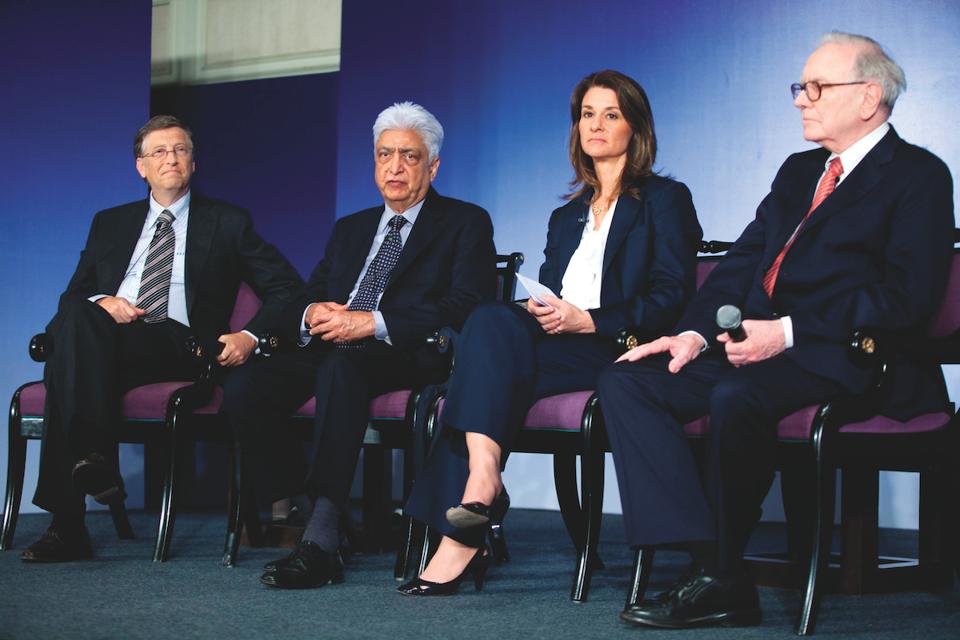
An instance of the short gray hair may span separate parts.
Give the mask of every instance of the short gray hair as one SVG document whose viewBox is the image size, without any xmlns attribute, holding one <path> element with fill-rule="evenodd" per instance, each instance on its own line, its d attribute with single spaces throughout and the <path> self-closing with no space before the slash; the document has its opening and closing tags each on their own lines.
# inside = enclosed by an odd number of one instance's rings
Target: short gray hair
<svg viewBox="0 0 960 640">
<path fill-rule="evenodd" d="M 374 145 L 385 130 L 411 130 L 419 134 L 428 150 L 430 163 L 438 156 L 443 142 L 444 134 L 442 125 L 431 113 L 421 106 L 409 101 L 396 103 L 382 111 L 378 116 L 373 126 Z"/>
<path fill-rule="evenodd" d="M 878 42 L 866 36 L 837 31 L 833 31 L 824 35 L 820 45 L 832 44 L 857 45 L 863 47 L 856 59 L 855 68 L 860 80 L 872 80 L 880 84 L 882 91 L 882 102 L 891 113 L 895 103 L 900 93 L 906 90 L 907 86 L 905 74 L 903 70 L 884 50 Z"/>
</svg>

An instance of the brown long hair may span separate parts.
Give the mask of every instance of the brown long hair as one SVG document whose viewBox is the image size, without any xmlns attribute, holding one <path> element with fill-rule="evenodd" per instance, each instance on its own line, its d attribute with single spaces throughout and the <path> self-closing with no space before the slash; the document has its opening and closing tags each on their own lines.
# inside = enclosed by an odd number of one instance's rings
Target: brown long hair
<svg viewBox="0 0 960 640">
<path fill-rule="evenodd" d="M 588 90 L 593 87 L 603 87 L 613 90 L 616 94 L 620 110 L 633 132 L 627 151 L 627 161 L 620 179 L 619 192 L 639 198 L 639 180 L 653 173 L 652 168 L 655 162 L 657 146 L 652 113 L 646 93 L 636 81 L 622 73 L 612 70 L 604 70 L 590 74 L 580 81 L 574 89 L 571 98 L 571 128 L 569 144 L 569 153 L 575 176 L 570 185 L 572 191 L 565 199 L 574 199 L 582 196 L 591 190 L 598 192 L 600 187 L 592 159 L 582 149 L 579 132 L 582 101 Z"/>
</svg>

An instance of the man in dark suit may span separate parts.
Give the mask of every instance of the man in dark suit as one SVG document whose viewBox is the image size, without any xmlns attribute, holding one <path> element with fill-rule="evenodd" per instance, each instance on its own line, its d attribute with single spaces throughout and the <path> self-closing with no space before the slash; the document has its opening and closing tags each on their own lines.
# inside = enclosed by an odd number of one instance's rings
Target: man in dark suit
<svg viewBox="0 0 960 640">
<path fill-rule="evenodd" d="M 460 327 L 471 310 L 481 301 L 492 299 L 495 286 L 495 253 L 489 216 L 478 206 L 441 196 L 430 187 L 438 169 L 443 130 L 439 122 L 421 106 L 406 102 L 384 109 L 374 124 L 375 181 L 385 204 L 347 216 L 337 222 L 324 254 L 301 294 L 286 308 L 283 329 L 296 348 L 240 370 L 226 382 L 223 410 L 242 444 L 246 462 L 256 478 L 263 498 L 274 500 L 290 496 L 308 521 L 302 540 L 289 556 L 270 564 L 260 581 L 269 586 L 285 588 L 317 587 L 344 579 L 339 558 L 340 520 L 348 505 L 349 492 L 368 419 L 369 399 L 386 391 L 413 387 L 444 378 L 444 362 L 423 342 L 432 330 L 444 326 Z M 312 396 L 316 399 L 316 422 L 308 466 L 303 468 L 300 444 L 290 431 L 275 426 Z"/>
<path fill-rule="evenodd" d="M 800 82 L 791 87 L 803 118 L 804 138 L 823 147 L 788 157 L 754 219 L 708 279 L 677 326 L 677 332 L 631 350 L 600 378 L 599 393 L 616 465 L 629 543 L 635 546 L 688 543 L 699 569 L 660 597 L 621 613 L 623 620 L 644 626 L 681 627 L 709 624 L 757 624 L 760 618 L 756 588 L 742 567 L 743 552 L 773 478 L 777 421 L 798 408 L 867 389 L 871 374 L 848 359 L 845 342 L 853 329 L 863 325 L 922 335 L 941 298 L 951 258 L 953 218 L 952 181 L 947 167 L 935 155 L 901 140 L 887 122 L 899 91 L 906 85 L 902 69 L 870 38 L 831 32 L 807 61 Z M 947 399 L 940 369 L 906 365 L 899 368 L 883 414 L 901 418 L 944 407 Z M 710 416 L 711 432 L 702 484 L 681 425 L 704 414 Z M 715 326 L 717 308 L 728 303 L 743 309 L 746 339 L 737 343 Z"/>
<path fill-rule="evenodd" d="M 229 368 L 243 363 L 257 347 L 259 334 L 271 326 L 283 303 L 302 285 L 302 279 L 282 255 L 255 232 L 246 210 L 190 193 L 190 182 L 194 169 L 192 132 L 172 116 L 155 116 L 138 131 L 134 144 L 137 170 L 150 187 L 150 198 L 98 212 L 76 269 L 46 330 L 50 353 L 43 373 L 46 387 L 45 430 L 35 504 L 53 513 L 53 521 L 47 532 L 21 555 L 24 561 L 55 562 L 89 558 L 93 553 L 84 523 L 85 493 L 106 504 L 125 498 L 120 472 L 103 455 L 112 445 L 122 392 L 148 382 L 193 378 L 199 367 L 185 345 L 191 336 L 206 346 L 223 343 L 218 363 Z M 228 323 L 241 280 L 250 284 L 265 304 L 242 332 L 228 333 Z"/>
</svg>

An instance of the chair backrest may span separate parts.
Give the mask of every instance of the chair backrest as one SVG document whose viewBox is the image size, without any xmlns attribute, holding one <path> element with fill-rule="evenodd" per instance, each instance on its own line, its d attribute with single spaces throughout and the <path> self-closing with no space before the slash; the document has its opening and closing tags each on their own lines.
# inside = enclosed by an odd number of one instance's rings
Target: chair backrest
<svg viewBox="0 0 960 640">
<path fill-rule="evenodd" d="M 939 338 L 949 336 L 960 330 L 960 254 L 955 248 L 947 284 L 939 310 L 934 316 L 928 328 L 928 337 Z"/>
<path fill-rule="evenodd" d="M 232 314 L 229 321 L 230 332 L 236 332 L 241 331 L 257 313 L 261 306 L 261 301 L 253 290 L 246 283 L 241 282 Z"/>
<path fill-rule="evenodd" d="M 515 299 L 516 275 L 525 258 L 523 254 L 519 252 L 514 252 L 508 255 L 497 255 L 496 278 L 497 276 L 497 301 L 511 302 Z"/>
<path fill-rule="evenodd" d="M 699 290 L 709 275 L 719 262 L 723 256 L 718 254 L 724 253 L 732 246 L 733 242 L 712 240 L 710 241 L 701 241 L 699 251 L 696 272 L 696 288 Z"/>
</svg>

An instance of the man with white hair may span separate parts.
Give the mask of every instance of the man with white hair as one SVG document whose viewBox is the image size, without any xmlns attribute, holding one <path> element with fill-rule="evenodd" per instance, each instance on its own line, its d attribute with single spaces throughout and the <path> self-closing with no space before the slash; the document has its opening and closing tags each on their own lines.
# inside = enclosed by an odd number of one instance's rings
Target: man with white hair
<svg viewBox="0 0 960 640">
<path fill-rule="evenodd" d="M 709 277 L 672 334 L 632 349 L 600 377 L 598 390 L 618 476 L 629 545 L 640 547 L 687 544 L 697 569 L 659 597 L 622 612 L 621 619 L 637 625 L 676 628 L 713 624 L 756 625 L 761 619 L 756 588 L 743 566 L 743 553 L 774 475 L 777 421 L 802 407 L 827 401 L 839 394 L 865 392 L 873 375 L 849 359 L 846 343 L 855 327 L 872 327 L 922 336 L 943 295 L 951 258 L 954 222 L 951 173 L 934 154 L 903 141 L 887 122 L 905 80 L 903 72 L 874 40 L 861 36 L 831 32 L 809 58 L 799 81 L 790 88 L 802 118 L 804 137 L 821 148 L 791 155 L 780 169 L 755 218 Z M 946 392 L 939 367 L 899 362 L 881 413 L 901 420 L 946 407 Z M 707 414 L 711 420 L 702 481 L 684 436 L 681 425 Z M 735 341 L 715 325 L 718 308 L 729 303 L 742 309 L 745 340 Z"/>
<path fill-rule="evenodd" d="M 297 347 L 239 370 L 225 384 L 223 411 L 243 446 L 245 463 L 255 476 L 262 497 L 272 501 L 293 495 L 293 502 L 307 517 L 303 539 L 289 556 L 268 564 L 260 582 L 276 588 L 311 588 L 341 582 L 344 576 L 338 553 L 341 516 L 348 507 L 349 492 L 368 419 L 369 399 L 384 392 L 443 380 L 446 363 L 425 345 L 425 337 L 441 326 L 460 327 L 474 306 L 493 297 L 495 282 L 495 254 L 488 212 L 473 204 L 441 196 L 430 186 L 439 168 L 443 130 L 436 118 L 421 106 L 405 101 L 381 111 L 374 125 L 375 181 L 385 204 L 338 219 L 324 254 L 302 292 L 288 305 L 282 329 Z M 304 469 L 300 442 L 289 430 L 275 426 L 312 396 L 317 400 L 311 457 Z"/>
</svg>

